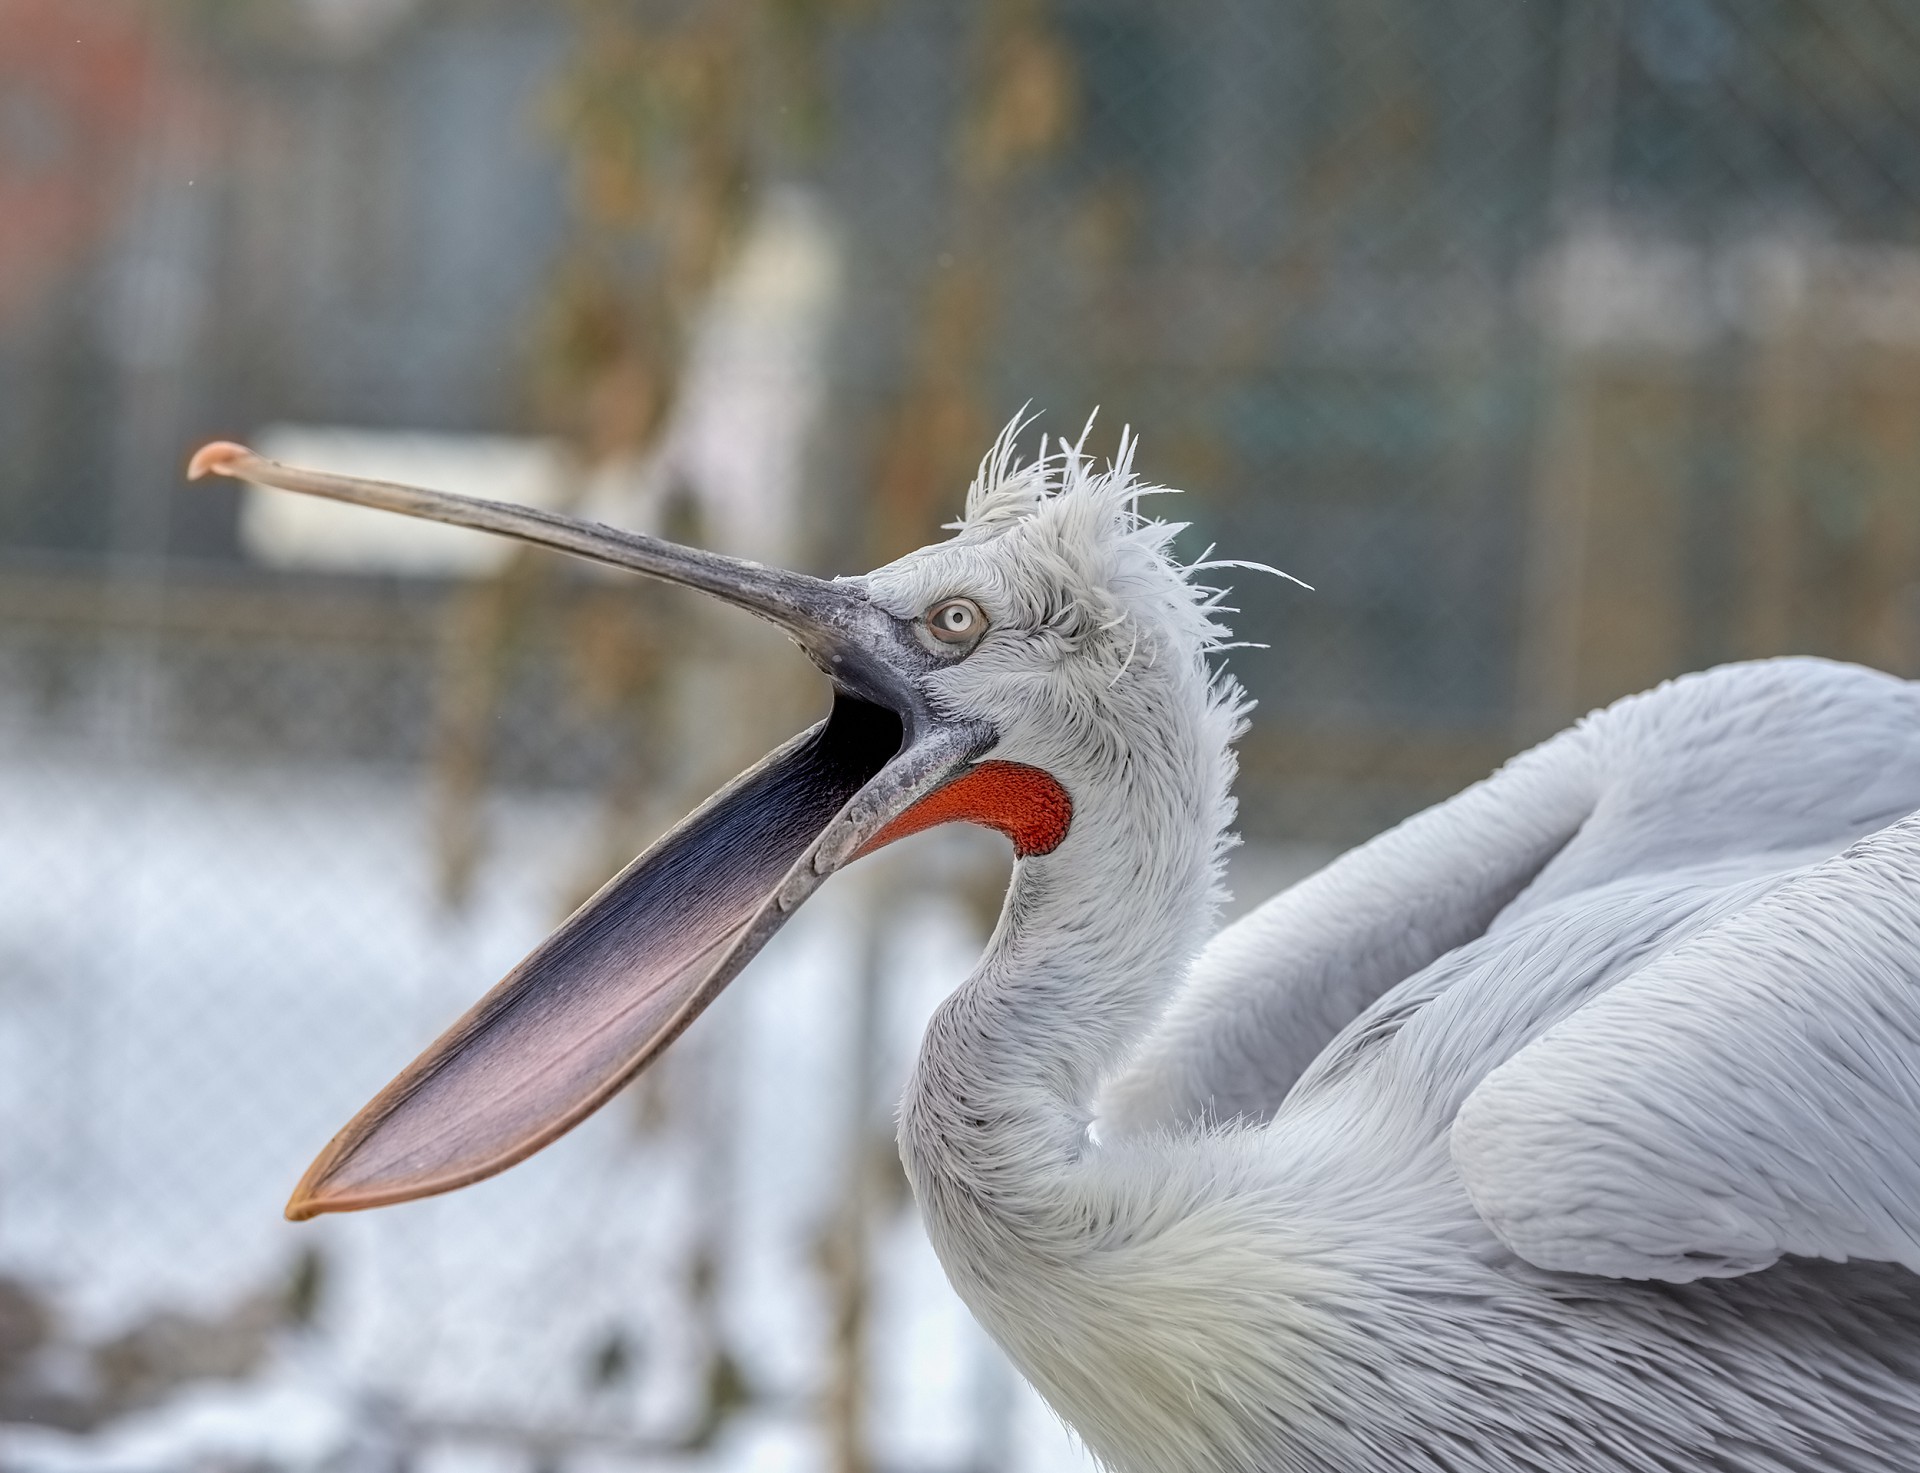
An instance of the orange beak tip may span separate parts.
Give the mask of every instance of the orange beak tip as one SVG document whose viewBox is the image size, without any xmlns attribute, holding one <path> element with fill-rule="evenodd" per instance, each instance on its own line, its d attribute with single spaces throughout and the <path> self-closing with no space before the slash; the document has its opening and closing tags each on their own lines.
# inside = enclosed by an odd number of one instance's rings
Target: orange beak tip
<svg viewBox="0 0 1920 1473">
<path fill-rule="evenodd" d="M 341 1209 L 340 1196 L 329 1192 L 324 1184 L 314 1181 L 315 1173 L 310 1170 L 294 1188 L 284 1208 L 284 1215 L 287 1220 L 295 1222 L 306 1221 L 318 1216 Z"/>
<path fill-rule="evenodd" d="M 201 447 L 192 457 L 188 464 L 186 473 L 189 480 L 198 480 L 210 473 L 231 476 L 235 474 L 234 466 L 240 460 L 251 457 L 252 453 L 247 447 L 231 441 L 213 441 Z"/>
<path fill-rule="evenodd" d="M 311 1193 L 303 1188 L 296 1189 L 285 1205 L 284 1216 L 288 1221 L 297 1222 L 307 1221 L 324 1211 L 324 1205 Z"/>
</svg>

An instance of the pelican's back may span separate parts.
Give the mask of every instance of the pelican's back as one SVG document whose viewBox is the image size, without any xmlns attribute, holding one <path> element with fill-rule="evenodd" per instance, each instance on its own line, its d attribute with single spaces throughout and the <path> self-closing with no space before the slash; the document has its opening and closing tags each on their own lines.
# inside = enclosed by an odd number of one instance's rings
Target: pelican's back
<svg viewBox="0 0 1920 1473">
<path fill-rule="evenodd" d="M 1781 867 L 1789 856 L 1830 853 L 1920 807 L 1920 685 L 1865 668 L 1807 657 L 1729 665 L 1675 680 L 1594 713 L 1475 786 L 1362 845 L 1220 931 L 1205 948 L 1159 1026 L 1100 1100 L 1102 1130 L 1114 1135 L 1210 1120 L 1271 1118 L 1293 1084 L 1339 1033 L 1394 987 L 1458 946 L 1579 893 L 1631 878 L 1721 862 L 1759 872 Z"/>
</svg>

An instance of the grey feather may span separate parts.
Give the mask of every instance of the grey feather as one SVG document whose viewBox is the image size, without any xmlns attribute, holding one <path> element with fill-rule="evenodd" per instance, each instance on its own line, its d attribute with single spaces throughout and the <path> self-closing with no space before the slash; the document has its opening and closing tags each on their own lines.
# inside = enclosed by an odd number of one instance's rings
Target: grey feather
<svg viewBox="0 0 1920 1473">
<path fill-rule="evenodd" d="M 872 596 L 902 614 L 960 592 L 988 611 L 992 632 L 928 691 L 942 709 L 992 720 L 1005 758 L 1045 767 L 1073 793 L 1074 823 L 1058 850 L 1018 862 L 1000 923 L 977 970 L 934 1016 L 900 1114 L 902 1156 L 945 1269 L 984 1326 L 1104 1463 L 1127 1473 L 1691 1470 L 1866 1473 L 1920 1464 L 1920 822 L 1920 689 L 1874 672 L 1807 659 L 1734 666 L 1672 683 L 1596 714 L 1471 790 L 1363 846 L 1203 945 L 1212 925 L 1242 700 L 1209 663 L 1218 601 L 1165 557 L 1166 530 L 1137 517 L 1128 465 L 1097 475 L 1075 451 L 1022 468 L 1004 439 L 985 465 L 956 538 L 869 575 Z"/>
</svg>

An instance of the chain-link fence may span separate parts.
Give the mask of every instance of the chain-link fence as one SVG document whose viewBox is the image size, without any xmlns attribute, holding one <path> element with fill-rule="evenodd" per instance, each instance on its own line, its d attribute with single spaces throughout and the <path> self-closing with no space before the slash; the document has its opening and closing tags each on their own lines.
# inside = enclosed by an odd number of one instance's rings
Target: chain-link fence
<svg viewBox="0 0 1920 1473">
<path fill-rule="evenodd" d="M 829 572 L 867 567 L 937 534 L 994 428 L 1030 400 L 1050 432 L 1141 430 L 1145 474 L 1183 489 L 1184 547 L 1278 563 L 1316 588 L 1245 578 L 1234 667 L 1262 703 L 1243 749 L 1243 899 L 1460 784 L 1587 707 L 1714 660 L 1804 649 L 1920 675 L 1920 5 L 1911 0 L 1208 0 L 988 0 L 982 4 L 424 0 L 0 1 L 0 1468 L 388 1465 L 1041 1469 L 1078 1457 L 946 1292 L 891 1163 L 885 1118 L 926 1010 L 968 967 L 1000 873 L 994 845 L 944 834 L 830 887 L 644 1085 L 561 1145 L 482 1188 L 365 1218 L 283 1225 L 279 1200 L 325 1136 L 591 886 L 721 780 L 809 718 L 822 697 L 789 651 L 679 597 L 180 482 L 185 452 L 218 434 L 340 464 L 576 510 Z"/>
</svg>

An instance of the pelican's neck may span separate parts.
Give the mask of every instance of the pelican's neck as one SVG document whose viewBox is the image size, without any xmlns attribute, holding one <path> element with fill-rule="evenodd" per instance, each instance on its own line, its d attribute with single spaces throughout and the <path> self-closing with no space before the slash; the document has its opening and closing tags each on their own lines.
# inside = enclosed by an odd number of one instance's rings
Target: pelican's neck
<svg viewBox="0 0 1920 1473">
<path fill-rule="evenodd" d="M 1156 1018 L 1211 921 L 1215 886 L 1214 857 L 1221 817 L 1218 798 L 1199 784 L 1172 774 L 1166 781 L 1117 785 L 1109 802 L 1077 797 L 1070 835 L 1054 853 L 1018 862 L 998 926 L 975 973 L 934 1015 L 901 1111 L 901 1144 L 904 1162 L 930 1218 L 990 1201 L 1011 1212 L 1084 1154 L 1095 1091 Z"/>
</svg>

